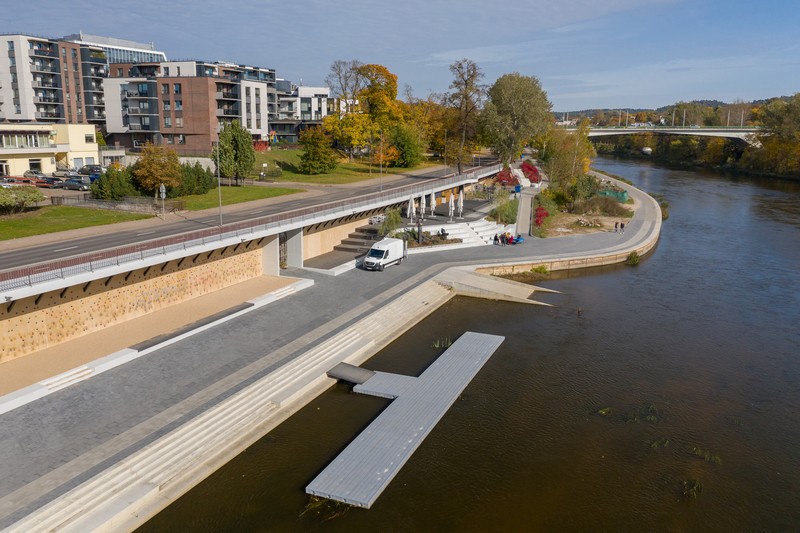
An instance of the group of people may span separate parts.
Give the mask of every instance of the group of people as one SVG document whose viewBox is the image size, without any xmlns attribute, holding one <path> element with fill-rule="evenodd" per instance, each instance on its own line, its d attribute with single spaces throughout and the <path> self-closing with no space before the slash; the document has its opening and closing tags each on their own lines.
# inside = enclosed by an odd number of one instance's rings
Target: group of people
<svg viewBox="0 0 800 533">
<path fill-rule="evenodd" d="M 502 246 L 516 244 L 523 240 L 519 235 L 515 237 L 509 232 L 503 232 L 505 233 L 495 234 L 493 241 L 494 245 L 498 245 L 498 244 Z"/>
<path fill-rule="evenodd" d="M 625 225 L 625 223 L 623 222 L 615 222 L 615 227 L 614 225 L 615 230 L 615 234 L 617 232 L 624 233 Z"/>
</svg>

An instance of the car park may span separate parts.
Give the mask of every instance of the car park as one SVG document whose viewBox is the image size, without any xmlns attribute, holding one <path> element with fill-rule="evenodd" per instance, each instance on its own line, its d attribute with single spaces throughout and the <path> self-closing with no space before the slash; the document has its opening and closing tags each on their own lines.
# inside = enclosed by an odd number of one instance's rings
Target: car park
<svg viewBox="0 0 800 533">
<path fill-rule="evenodd" d="M 76 170 L 71 168 L 68 169 L 60 168 L 58 169 L 52 173 L 53 177 L 55 177 L 68 178 L 69 174 L 77 174 Z"/>
<path fill-rule="evenodd" d="M 36 186 L 46 188 L 61 188 L 64 182 L 62 179 L 54 177 L 46 177 L 37 181 Z"/>
<path fill-rule="evenodd" d="M 75 179 L 70 179 L 63 183 L 63 188 L 67 190 L 71 190 L 86 191 L 90 190 L 90 185 L 79 180 Z"/>
</svg>

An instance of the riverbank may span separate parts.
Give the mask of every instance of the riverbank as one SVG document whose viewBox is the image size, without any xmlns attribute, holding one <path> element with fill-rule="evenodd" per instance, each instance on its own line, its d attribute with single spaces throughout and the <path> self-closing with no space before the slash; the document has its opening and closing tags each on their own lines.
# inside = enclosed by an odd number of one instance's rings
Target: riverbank
<svg viewBox="0 0 800 533">
<path fill-rule="evenodd" d="M 113 374 L 65 391 L 26 410 L 17 410 L 4 416 L 7 429 L 21 435 L 48 431 L 39 412 L 73 412 L 72 431 L 61 430 L 58 443 L 44 441 L 39 444 L 63 449 L 71 438 L 73 452 L 41 475 L 41 465 L 11 448 L 3 449 L 14 469 L 4 480 L 1 525 L 20 531 L 47 523 L 79 529 L 88 525 L 129 528 L 138 525 L 333 384 L 323 373 L 338 355 L 355 364 L 363 362 L 452 297 L 455 291 L 447 288 L 448 269 L 519 268 L 536 263 L 558 264 L 562 268 L 581 268 L 623 260 L 630 251 L 653 248 L 660 232 L 660 211 L 652 198 L 625 185 L 644 202 L 625 234 L 576 235 L 568 239 L 532 239 L 512 247 L 484 247 L 424 254 L 382 273 L 352 271 L 332 279 L 315 276 L 315 288 L 245 316 L 220 331 L 206 331 L 121 368 Z M 170 407 L 151 405 L 161 387 L 170 391 Z M 225 356 L 249 352 L 248 362 L 226 363 Z M 107 403 L 109 386 L 118 391 L 113 408 Z M 107 426 L 118 427 L 107 437 L 98 437 Z M 87 475 L 110 462 L 112 466 L 95 475 Z M 135 395 L 136 401 L 123 395 L 126 390 Z M 308 278 L 310 273 L 288 272 Z M 130 420 L 126 430 L 118 425 Z M 105 494 L 101 502 L 92 495 Z M 98 394 L 104 401 L 91 401 Z M 149 391 L 144 399 L 139 391 Z"/>
</svg>

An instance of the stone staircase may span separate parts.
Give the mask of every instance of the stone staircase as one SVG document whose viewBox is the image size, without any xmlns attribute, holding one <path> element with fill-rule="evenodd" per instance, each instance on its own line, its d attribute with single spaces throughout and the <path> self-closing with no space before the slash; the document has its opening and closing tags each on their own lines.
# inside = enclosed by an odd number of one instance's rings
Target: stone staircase
<svg viewBox="0 0 800 533">
<path fill-rule="evenodd" d="M 507 231 L 513 234 L 515 233 L 515 225 L 505 225 L 496 223 L 485 219 L 482 219 L 477 221 L 467 223 L 471 230 L 486 244 L 493 244 L 494 235 Z"/>
<path fill-rule="evenodd" d="M 48 531 L 71 532 L 133 530 L 168 504 L 235 456 L 304 404 L 303 397 L 323 390 L 334 382 L 325 373 L 341 361 L 359 365 L 454 296 L 453 290 L 434 281 L 428 281 L 404 294 L 324 341 L 312 344 L 309 350 L 240 391 L 27 516 L 6 530 L 10 532 Z"/>
<path fill-rule="evenodd" d="M 382 239 L 379 234 L 379 226 L 375 225 L 368 225 L 357 228 L 355 232 L 349 234 L 347 238 L 343 240 L 339 245 L 334 246 L 334 250 L 341 251 L 352 252 L 357 254 L 368 252 L 374 243 Z"/>
</svg>

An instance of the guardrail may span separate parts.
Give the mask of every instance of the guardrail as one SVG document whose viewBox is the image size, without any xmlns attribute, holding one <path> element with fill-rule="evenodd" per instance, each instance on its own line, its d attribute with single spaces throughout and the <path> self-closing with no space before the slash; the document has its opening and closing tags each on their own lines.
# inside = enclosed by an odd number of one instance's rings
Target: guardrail
<svg viewBox="0 0 800 533">
<path fill-rule="evenodd" d="M 189 232 L 173 236 L 32 265 L 0 272 L 0 290 L 6 291 L 88 273 L 104 268 L 123 266 L 127 263 L 136 263 L 148 258 L 172 253 L 227 240 L 255 234 L 269 235 L 279 232 L 281 228 L 300 226 L 317 222 L 322 218 L 340 216 L 374 208 L 375 204 L 389 205 L 426 194 L 471 182 L 500 171 L 502 165 L 492 165 L 460 175 L 437 179 L 418 185 L 406 185 L 383 192 L 371 193 L 351 199 L 325 203 L 207 229 Z"/>
</svg>

